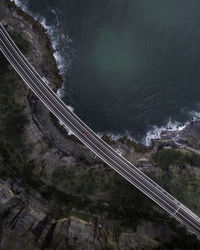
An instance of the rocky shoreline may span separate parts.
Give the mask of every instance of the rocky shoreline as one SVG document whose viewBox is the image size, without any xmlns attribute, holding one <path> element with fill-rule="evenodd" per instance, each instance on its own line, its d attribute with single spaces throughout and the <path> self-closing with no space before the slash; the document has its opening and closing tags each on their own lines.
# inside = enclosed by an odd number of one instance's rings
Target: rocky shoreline
<svg viewBox="0 0 200 250">
<path fill-rule="evenodd" d="M 131 146 L 140 152 L 148 151 L 152 151 L 154 153 L 156 149 L 152 149 L 159 144 L 166 143 L 167 140 L 170 145 L 174 145 L 174 142 L 179 142 L 175 145 L 179 145 L 178 143 L 188 146 L 193 147 L 196 149 L 200 149 L 200 138 L 198 137 L 200 129 L 198 128 L 200 125 L 200 119 L 196 119 L 191 121 L 187 124 L 183 130 L 179 130 L 169 131 L 167 130 L 162 132 L 159 139 L 152 139 L 152 143 L 151 146 L 146 146 L 131 139 L 127 137 L 121 137 L 116 140 L 112 140 L 111 136 L 101 136 L 112 145 L 117 145 L 122 143 L 126 146 L 127 143 L 129 147 Z M 51 41 L 44 27 L 37 21 L 32 17 L 27 14 L 18 7 L 12 2 L 8 0 L 7 3 L 8 7 L 13 7 L 16 13 L 14 11 L 14 16 L 18 15 L 23 17 L 26 22 L 30 22 L 32 25 L 33 31 L 38 35 L 45 46 L 44 47 L 48 56 L 46 58 L 43 62 L 38 65 L 42 66 L 37 68 L 35 63 L 36 70 L 48 80 L 49 84 L 56 93 L 58 89 L 60 89 L 64 81 L 63 76 L 59 72 L 54 56 L 55 50 L 53 49 Z M 57 130 L 54 125 L 52 128 L 52 122 L 46 115 L 46 119 L 42 119 L 45 115 L 44 112 L 48 113 L 44 105 L 33 96 L 29 98 L 29 102 L 31 109 L 32 107 L 33 119 L 37 126 L 50 145 L 54 145 L 61 152 L 65 155 L 71 154 L 62 148 L 64 143 L 59 145 L 60 140 L 56 140 L 56 138 L 61 137 L 66 139 L 71 138 L 75 138 L 65 135 L 63 137 L 63 133 L 58 132 L 63 130 L 61 125 L 57 124 Z M 24 31 L 29 40 L 33 40 L 33 36 L 29 33 L 30 29 Z M 45 69 L 42 65 L 46 66 L 51 65 L 51 68 Z M 3 19 L 3 24 L 6 24 L 4 20 Z"/>
<path fill-rule="evenodd" d="M 101 160 L 97 158 L 83 145 L 72 136 L 68 135 L 39 100 L 28 89 L 20 79 L 16 77 L 15 83 L 17 87 L 15 94 L 16 101 L 24 107 L 24 113 L 28 121 L 25 125 L 22 145 L 16 150 L 19 154 L 27 157 L 25 168 L 21 169 L 22 164 L 12 163 L 12 159 L 7 160 L 5 156 L 0 152 L 0 249 L 110 249 L 155 249 L 170 243 L 182 234 L 188 242 L 192 244 L 188 239 L 197 240 L 185 231 L 167 215 L 140 193 L 107 167 Z M 29 42 L 29 48 L 26 56 L 39 73 L 45 77 L 54 91 L 61 87 L 63 79 L 59 72 L 53 55 L 54 51 L 49 38 L 41 24 L 25 13 L 8 0 L 3 0 L 0 4 L 0 20 L 10 33 L 18 32 L 21 37 Z M 200 121 L 196 120 L 181 131 L 163 135 L 162 140 L 154 140 L 152 147 L 146 147 L 126 138 L 120 138 L 116 141 L 112 141 L 108 136 L 102 138 L 113 146 L 117 151 L 146 172 L 161 178 L 165 173 L 165 169 L 160 168 L 155 164 L 160 162 L 154 156 L 160 150 L 167 148 L 189 151 L 198 150 L 200 145 Z M 182 166 L 171 162 L 166 171 L 174 173 L 173 178 L 181 174 Z M 191 166 L 186 169 L 184 173 L 190 173 L 200 179 L 198 167 Z M 8 66 L 8 74 L 13 74 L 12 68 Z M 132 201 L 137 198 L 137 204 Z"/>
</svg>

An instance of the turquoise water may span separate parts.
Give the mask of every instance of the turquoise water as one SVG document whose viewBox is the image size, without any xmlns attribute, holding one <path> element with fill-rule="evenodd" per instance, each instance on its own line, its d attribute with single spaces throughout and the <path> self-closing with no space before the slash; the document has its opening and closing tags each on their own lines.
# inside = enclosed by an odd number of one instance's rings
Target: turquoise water
<svg viewBox="0 0 200 250">
<path fill-rule="evenodd" d="M 23 0 L 22 2 L 36 16 L 46 18 L 46 24 L 50 26 L 55 45 L 64 60 L 65 86 L 63 100 L 74 108 L 76 113 L 91 127 L 97 132 L 110 132 L 118 134 L 128 133 L 138 139 L 142 138 L 153 125 L 164 126 L 169 120 L 183 122 L 191 118 L 191 111 L 200 111 L 199 103 L 200 97 L 200 24 L 200 2 L 196 0 L 97 0 L 57 0 L 33 1 Z"/>
</svg>

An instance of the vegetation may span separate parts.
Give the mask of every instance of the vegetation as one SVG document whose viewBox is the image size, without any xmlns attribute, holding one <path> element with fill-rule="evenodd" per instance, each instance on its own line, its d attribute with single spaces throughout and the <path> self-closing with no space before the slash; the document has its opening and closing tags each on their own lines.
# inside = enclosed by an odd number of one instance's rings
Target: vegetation
<svg viewBox="0 0 200 250">
<path fill-rule="evenodd" d="M 181 167 L 183 167 L 188 164 L 188 165 L 195 166 L 200 166 L 200 155 L 195 154 L 179 150 L 169 149 L 164 148 L 160 150 L 156 152 L 156 153 L 153 157 L 153 162 L 158 166 L 164 170 L 167 170 L 170 165 L 175 165 Z"/>
<path fill-rule="evenodd" d="M 172 170 L 167 172 L 168 173 L 165 172 L 161 175 L 156 177 L 152 175 L 150 176 L 165 189 L 184 204 L 190 208 L 193 211 L 199 215 L 200 215 L 200 199 L 199 195 L 200 191 L 200 183 L 193 172 L 188 169 L 185 169 L 177 168 Z"/>
<path fill-rule="evenodd" d="M 152 175 L 150 176 L 157 182 L 170 193 L 187 206 L 193 211 L 200 215 L 200 199 L 199 195 L 200 189 L 200 183 L 196 176 L 194 171 L 186 166 L 193 166 L 200 167 L 200 156 L 196 154 L 191 153 L 179 150 L 169 149 L 165 149 L 163 148 L 156 153 L 153 157 L 153 161 L 155 165 L 160 167 L 164 171 L 161 175 L 156 177 Z"/>
<path fill-rule="evenodd" d="M 181 227 L 177 228 L 176 229 L 176 234 L 172 236 L 172 238 L 170 242 L 166 242 L 161 244 L 162 245 L 154 250 L 172 249 L 177 249 L 186 250 L 190 249 L 191 250 L 195 250 L 200 249 L 200 243 L 197 239 L 195 235 L 191 235 L 187 234 L 187 232 L 185 228 L 179 228 Z"/>
<path fill-rule="evenodd" d="M 22 134 L 23 132 L 24 126 L 27 120 L 26 119 L 23 113 L 23 107 L 16 102 L 14 93 L 16 89 L 16 82 L 17 76 L 14 72 L 12 69 L 12 71 L 8 71 L 7 66 L 8 68 L 8 64 L 2 54 L 0 56 L 0 66 L 1 64 L 0 71 L 1 76 L 0 93 L 0 118 L 1 116 L 0 123 L 0 141 L 4 141 L 2 142 L 16 146 L 21 145 Z"/>
<path fill-rule="evenodd" d="M 10 68 L 10 66 L 4 56 L 0 53 L 0 73 L 1 77 L 0 88 L 0 155 L 3 159 L 3 162 L 6 167 L 0 169 L 0 175 L 3 179 L 3 177 L 13 175 L 13 176 L 17 175 L 22 178 L 27 185 L 29 185 L 33 177 L 32 173 L 35 166 L 33 161 L 31 161 L 27 158 L 27 154 L 31 149 L 24 145 L 24 128 L 27 122 L 27 118 L 24 114 L 24 107 L 16 101 L 16 93 L 19 83 L 19 78 L 13 69 Z M 27 49 L 29 48 L 28 43 L 17 33 L 12 33 L 13 37 L 21 44 Z"/>
<path fill-rule="evenodd" d="M 1 222 L 0 225 L 0 243 L 3 235 L 3 228 Z"/>
<path fill-rule="evenodd" d="M 150 220 L 158 223 L 164 218 L 152 209 L 152 202 L 145 196 L 115 172 L 109 169 L 104 169 L 104 171 L 98 168 L 93 169 L 82 166 L 77 166 L 75 167 L 68 167 L 68 168 L 58 167 L 52 177 L 55 184 L 59 182 L 59 184 L 69 190 L 73 193 L 87 200 L 87 207 L 85 204 L 84 210 L 88 210 L 90 214 L 99 214 L 103 218 L 107 220 L 114 221 L 117 226 L 118 223 L 118 229 L 126 231 L 136 230 L 135 226 L 142 220 Z M 57 203 L 60 209 L 61 205 L 57 199 L 54 203 Z M 51 197 L 54 197 L 53 193 Z"/>
<path fill-rule="evenodd" d="M 48 197 L 53 208 L 51 211 L 57 216 L 75 215 L 86 220 L 95 220 L 94 214 L 101 217 L 101 219 L 111 223 L 113 228 L 113 236 L 117 242 L 120 232 L 132 232 L 136 230 L 136 226 L 140 224 L 143 221 L 150 221 L 157 225 L 161 225 L 169 226 L 171 231 L 175 232 L 170 242 L 166 243 L 164 242 L 159 249 L 166 247 L 173 249 L 177 247 L 181 247 L 181 249 L 187 249 L 189 243 L 191 247 L 190 249 L 199 249 L 200 244 L 194 235 L 188 235 L 184 227 L 179 227 L 176 221 L 165 214 L 161 214 L 152 209 L 153 203 L 139 191 L 131 185 L 125 180 L 113 171 L 106 170 L 102 171 L 98 168 L 93 169 L 89 169 L 85 166 L 78 166 L 74 167 L 69 167 L 63 171 L 63 167 L 59 167 L 53 174 L 53 179 L 55 184 L 59 182 L 61 185 L 66 187 L 70 190 L 79 195 L 80 196 L 66 195 L 63 196 L 58 194 L 56 188 L 49 190 Z M 185 174 L 189 178 L 182 183 L 183 187 L 189 179 L 193 179 L 186 172 Z M 163 181 L 163 175 L 159 181 Z M 164 182 L 167 183 L 167 176 Z M 171 182 L 168 186 L 173 186 Z M 79 212 L 81 211 L 85 211 L 87 213 Z M 76 207 L 76 211 L 72 209 Z M 160 238 L 156 240 L 160 242 Z M 170 177 L 173 183 L 173 178 Z"/>
<path fill-rule="evenodd" d="M 9 30 L 9 33 L 12 38 L 15 42 L 18 47 L 22 52 L 23 54 L 27 54 L 30 49 L 30 44 L 25 38 L 24 40 L 23 34 L 15 31 L 16 32 L 10 32 Z"/>
</svg>

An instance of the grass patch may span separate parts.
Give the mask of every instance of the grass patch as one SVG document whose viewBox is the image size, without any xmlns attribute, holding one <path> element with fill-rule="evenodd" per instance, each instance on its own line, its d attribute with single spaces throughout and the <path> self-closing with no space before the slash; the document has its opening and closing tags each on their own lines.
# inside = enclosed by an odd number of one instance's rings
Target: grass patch
<svg viewBox="0 0 200 250">
<path fill-rule="evenodd" d="M 0 73 L 1 77 L 0 84 L 0 155 L 3 159 L 4 168 L 0 169 L 0 177 L 4 178 L 7 176 L 17 176 L 21 178 L 27 186 L 30 185 L 35 185 L 33 171 L 35 167 L 35 163 L 28 160 L 27 153 L 30 151 L 24 143 L 24 128 L 28 121 L 24 113 L 24 107 L 18 103 L 15 96 L 15 92 L 18 87 L 18 76 L 13 69 L 10 69 L 7 61 L 4 56 L 0 53 Z M 13 33 L 12 38 L 23 46 L 28 50 L 29 48 L 28 43 L 17 33 Z"/>
<path fill-rule="evenodd" d="M 195 250 L 200 249 L 200 242 L 195 235 L 191 235 L 187 233 L 186 229 L 183 227 L 176 227 L 176 234 L 172 236 L 172 239 L 168 242 L 162 243 L 160 247 L 159 247 L 154 250 L 172 249 L 177 249 L 186 250 L 190 249 L 191 250 Z"/>
<path fill-rule="evenodd" d="M 176 198 L 179 200 L 185 205 L 200 216 L 200 199 L 199 195 L 200 191 L 200 183 L 199 181 L 194 174 L 187 169 L 177 169 L 173 171 L 163 172 L 162 176 L 156 177 L 151 175 L 152 178 L 159 184 Z"/>
<path fill-rule="evenodd" d="M 156 153 L 153 157 L 153 161 L 155 165 L 159 166 L 161 169 L 166 170 L 167 170 L 170 165 L 175 165 L 180 167 L 184 167 L 187 163 L 188 164 L 192 166 L 200 166 L 200 156 L 196 154 L 187 152 L 179 151 L 181 150 L 167 149 L 164 148 L 160 150 L 156 152 Z"/>
<path fill-rule="evenodd" d="M 53 183 L 58 183 L 62 186 L 69 190 L 73 193 L 77 195 L 77 194 L 84 199 L 89 199 L 91 203 L 87 205 L 87 211 L 89 211 L 93 214 L 98 214 L 107 220 L 118 221 L 118 222 L 123 230 L 135 230 L 137 225 L 141 219 L 151 219 L 157 222 L 159 217 L 154 215 L 154 211 L 152 208 L 152 201 L 150 200 L 120 176 L 112 170 L 108 170 L 102 171 L 102 169 L 96 168 L 92 168 L 85 166 L 67 167 L 66 169 L 64 166 L 56 169 L 52 176 Z"/>
<path fill-rule="evenodd" d="M 41 193 L 42 196 L 49 201 L 49 207 L 50 213 L 54 218 L 59 219 L 69 216 L 70 213 L 73 207 L 77 208 L 77 210 L 87 209 L 88 207 L 91 203 L 89 199 L 83 199 L 74 195 L 67 194 L 58 190 L 55 186 L 46 186 L 44 190 Z"/>
<path fill-rule="evenodd" d="M 3 237 L 3 227 L 1 223 L 0 224 L 0 244 L 1 242 L 1 241 Z"/>
<path fill-rule="evenodd" d="M 27 54 L 30 49 L 30 47 L 31 47 L 29 42 L 24 38 L 22 33 L 14 31 L 15 32 L 10 32 L 9 30 L 9 33 L 11 37 L 15 42 L 18 47 L 23 54 Z"/>
<path fill-rule="evenodd" d="M 24 109 L 22 105 L 18 104 L 15 99 L 14 94 L 16 87 L 17 75 L 14 73 L 13 75 L 13 70 L 8 70 L 8 64 L 6 60 L 1 53 L 0 58 L 0 75 L 1 73 L 0 91 L 0 140 L 2 140 L 17 147 L 22 144 L 22 139 L 23 135 L 24 127 L 27 121 L 27 120 L 23 112 Z"/>
</svg>

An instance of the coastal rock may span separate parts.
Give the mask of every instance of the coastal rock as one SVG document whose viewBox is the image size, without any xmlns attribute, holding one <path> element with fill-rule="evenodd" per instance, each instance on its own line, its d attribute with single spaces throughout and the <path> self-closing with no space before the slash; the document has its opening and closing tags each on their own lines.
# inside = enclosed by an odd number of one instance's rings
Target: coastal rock
<svg viewBox="0 0 200 250">
<path fill-rule="evenodd" d="M 4 206 L 14 197 L 14 195 L 10 188 L 9 189 L 8 185 L 4 184 L 3 181 L 0 181 L 0 198 L 2 207 L 1 205 L 0 210 L 1 211 L 3 211 Z"/>
<path fill-rule="evenodd" d="M 15 16 L 15 18 L 23 21 L 23 17 L 17 14 L 16 11 L 13 11 L 12 14 L 14 18 Z"/>
<path fill-rule="evenodd" d="M 109 244 L 117 246 L 117 243 L 112 240 L 112 233 L 105 230 L 98 222 L 94 223 L 85 221 L 76 217 L 63 218 L 58 220 L 57 221 L 41 211 L 42 204 L 34 205 L 40 207 L 40 210 L 33 209 L 23 198 L 23 195 L 15 195 L 10 188 L 10 184 L 2 181 L 0 183 L 0 208 L 1 228 L 3 225 L 3 232 L 0 238 L 0 248 L 5 249 L 8 245 L 8 238 L 13 239 L 13 246 L 18 246 L 20 250 L 25 246 L 30 245 L 34 246 L 33 249 L 39 249 L 44 248 L 65 250 L 69 246 L 74 249 L 81 250 L 94 249 L 96 250 L 105 249 Z M 122 233 L 119 238 L 119 243 L 120 249 L 127 250 L 134 246 L 139 247 L 149 246 L 154 247 L 158 246 L 157 242 L 151 239 L 146 236 L 142 236 L 142 231 L 140 228 L 140 233 L 134 234 Z M 41 202 L 34 200 L 34 203 Z M 31 195 L 28 199 L 32 200 Z M 26 234 L 26 239 L 23 238 Z M 12 250 L 17 249 L 13 247 Z"/>
<path fill-rule="evenodd" d="M 195 119 L 197 120 L 192 121 L 181 131 L 180 131 L 178 139 L 183 143 L 187 144 L 189 146 L 193 147 L 197 149 L 200 149 L 200 119 Z"/>
<path fill-rule="evenodd" d="M 131 234 L 126 233 L 122 233 L 120 236 L 119 241 L 119 249 L 122 250 L 139 249 L 145 249 L 145 247 L 148 249 L 153 249 L 159 247 L 159 243 L 155 240 L 153 240 L 147 237 L 146 235 L 133 233 Z"/>
<path fill-rule="evenodd" d="M 31 33 L 26 30 L 23 30 L 23 32 L 25 35 L 27 39 L 32 41 L 33 39 L 33 37 Z"/>
<path fill-rule="evenodd" d="M 63 157 L 62 160 L 65 164 L 67 166 L 75 166 L 76 160 L 73 156 L 69 156 L 67 157 Z"/>
<path fill-rule="evenodd" d="M 166 225 L 161 225 L 155 228 L 155 227 L 151 222 L 147 221 L 140 224 L 137 229 L 137 234 L 143 235 L 152 239 L 161 239 L 165 241 L 169 241 L 171 236 L 175 234 L 169 230 Z"/>
<path fill-rule="evenodd" d="M 104 235 L 100 233 L 100 228 L 96 228 L 95 225 L 74 217 L 70 217 L 69 221 L 68 222 L 68 231 L 67 236 L 69 240 L 69 244 L 72 246 L 75 246 L 75 249 L 79 249 L 81 250 L 93 248 L 94 249 L 100 249 L 105 248 L 105 240 L 103 236 Z"/>
<path fill-rule="evenodd" d="M 5 20 L 1 20 L 2 25 L 6 26 L 7 24 L 8 26 L 8 22 Z"/>
</svg>

